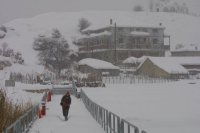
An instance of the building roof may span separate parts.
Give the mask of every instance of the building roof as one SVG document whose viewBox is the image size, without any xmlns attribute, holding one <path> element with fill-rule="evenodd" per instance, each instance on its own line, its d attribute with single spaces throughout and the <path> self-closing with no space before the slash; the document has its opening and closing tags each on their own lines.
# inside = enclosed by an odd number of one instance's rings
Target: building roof
<svg viewBox="0 0 200 133">
<path fill-rule="evenodd" d="M 148 56 L 143 56 L 139 58 L 134 57 L 130 56 L 132 57 L 129 57 L 123 61 L 123 63 L 128 64 L 141 63 L 145 61 Z"/>
<path fill-rule="evenodd" d="M 105 32 L 97 33 L 93 33 L 85 37 L 87 38 L 99 36 L 105 35 L 109 35 L 107 36 L 111 35 L 111 32 L 107 31 L 103 31 Z"/>
<path fill-rule="evenodd" d="M 116 27 L 119 28 L 128 28 L 132 27 L 137 28 L 145 28 L 160 29 L 165 29 L 165 27 L 158 24 L 157 25 L 153 24 L 149 24 L 145 23 L 141 24 L 135 24 L 123 23 L 125 24 L 120 24 L 116 25 Z M 99 26 L 97 27 L 98 26 L 95 27 L 92 25 L 82 31 L 85 32 L 93 32 L 100 29 L 106 29 L 112 27 L 113 27 L 114 29 L 115 25 L 113 24 L 109 25 L 100 27 Z"/>
<path fill-rule="evenodd" d="M 151 58 L 147 58 L 149 59 L 157 66 L 169 73 L 173 74 L 178 73 L 188 73 L 188 71 L 180 64 L 176 60 L 169 58 L 164 58 L 150 57 Z"/>
<path fill-rule="evenodd" d="M 123 63 L 128 64 L 133 64 L 137 62 L 138 58 L 134 57 L 129 57 L 123 61 Z"/>
<path fill-rule="evenodd" d="M 147 59 L 148 59 L 155 65 L 167 72 L 172 74 L 183 73 L 185 74 L 188 73 L 188 69 L 187 71 L 182 65 L 200 65 L 200 57 L 147 57 Z M 143 63 L 142 63 L 137 67 L 139 68 L 141 67 Z"/>
<path fill-rule="evenodd" d="M 93 68 L 98 69 L 119 69 L 119 67 L 118 66 L 114 66 L 112 63 L 101 60 L 90 58 L 86 58 L 81 60 L 77 63 L 80 65 L 87 65 Z"/>
</svg>

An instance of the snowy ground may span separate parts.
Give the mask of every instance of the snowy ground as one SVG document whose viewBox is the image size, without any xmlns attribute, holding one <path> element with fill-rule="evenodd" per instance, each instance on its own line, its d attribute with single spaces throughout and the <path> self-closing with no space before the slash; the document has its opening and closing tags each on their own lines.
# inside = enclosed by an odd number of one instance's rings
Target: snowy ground
<svg viewBox="0 0 200 133">
<path fill-rule="evenodd" d="M 146 131 L 149 133 L 192 133 L 196 133 L 200 132 L 200 80 L 181 80 L 183 81 L 165 83 L 147 84 L 106 84 L 105 88 L 98 87 L 96 88 L 82 88 L 86 93 L 93 101 L 132 123 L 137 126 L 141 129 Z M 76 132 L 89 133 L 87 132 L 103 133 L 104 131 L 90 115 L 85 108 L 82 102 L 73 97 L 72 98 L 72 104 L 69 115 L 70 117 L 68 122 L 62 121 L 63 117 L 62 116 L 61 108 L 59 104 L 61 96 L 58 95 L 53 97 L 53 101 L 47 104 L 47 117 L 37 120 L 32 129 L 31 128 L 31 133 L 37 132 L 46 133 L 51 133 L 58 132 L 60 133 L 69 131 L 74 133 Z M 41 101 L 42 94 L 23 92 L 24 89 L 45 89 L 52 86 L 32 85 L 17 83 L 15 88 L 6 88 L 9 97 L 18 102 L 23 101 L 30 100 L 37 103 Z"/>
<path fill-rule="evenodd" d="M 181 81 L 168 83 L 156 84 L 128 84 L 124 85 L 120 84 L 113 85 L 108 83 L 106 88 L 83 88 L 86 93 L 93 101 L 102 106 L 106 108 L 110 111 L 117 114 L 122 117 L 139 127 L 139 129 L 145 130 L 149 133 L 188 133 L 200 132 L 200 85 L 200 81 L 191 80 Z"/>
<path fill-rule="evenodd" d="M 15 87 L 1 87 L 3 86 L 1 83 L 0 89 L 4 89 L 5 92 L 6 90 L 7 97 L 13 101 L 13 102 L 18 103 L 32 102 L 34 104 L 40 103 L 43 95 L 42 93 L 32 93 L 24 91 L 26 90 L 34 90 L 47 89 L 51 89 L 51 85 L 47 85 L 33 84 L 23 84 L 16 82 L 15 85 Z"/>
<path fill-rule="evenodd" d="M 72 96 L 72 104 L 70 108 L 68 121 L 64 121 L 64 117 L 62 115 L 62 109 L 59 103 L 61 103 L 60 102 L 62 95 L 55 95 L 52 97 L 52 101 L 47 103 L 47 109 L 46 116 L 41 119 L 37 120 L 34 124 L 30 131 L 30 133 L 67 133 L 65 132 L 72 133 L 104 133 L 104 132 L 100 125 L 99 126 L 95 120 L 94 120 L 90 114 L 86 109 L 81 101 Z"/>
</svg>

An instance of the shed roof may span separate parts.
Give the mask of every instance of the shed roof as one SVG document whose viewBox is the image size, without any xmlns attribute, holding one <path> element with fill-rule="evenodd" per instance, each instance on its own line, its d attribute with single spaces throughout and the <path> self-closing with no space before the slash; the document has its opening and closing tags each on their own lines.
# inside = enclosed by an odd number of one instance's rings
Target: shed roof
<svg viewBox="0 0 200 133">
<path fill-rule="evenodd" d="M 193 58 L 195 57 L 185 57 L 187 58 L 183 57 L 147 57 L 147 59 L 148 59 L 155 65 L 159 67 L 165 71 L 172 74 L 179 73 L 188 73 L 188 72 L 182 65 L 188 64 L 189 65 L 194 65 L 200 63 L 200 59 L 199 57 Z M 145 61 L 141 63 L 138 67 L 139 69 Z M 199 59 L 199 61 L 198 62 L 195 60 Z"/>
</svg>

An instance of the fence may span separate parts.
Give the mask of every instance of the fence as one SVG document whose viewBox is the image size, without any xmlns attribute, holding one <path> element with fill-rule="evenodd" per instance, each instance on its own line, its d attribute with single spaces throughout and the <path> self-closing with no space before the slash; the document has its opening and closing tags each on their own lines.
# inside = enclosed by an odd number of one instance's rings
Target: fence
<svg viewBox="0 0 200 133">
<path fill-rule="evenodd" d="M 5 133 L 17 133 L 28 132 L 28 131 L 30 127 L 37 118 L 38 118 L 39 104 L 33 107 L 22 116 L 12 124 L 8 127 L 6 128 Z"/>
<path fill-rule="evenodd" d="M 125 120 L 120 118 L 119 116 L 111 112 L 90 100 L 86 94 L 81 89 L 80 95 L 83 102 L 88 111 L 89 111 L 95 120 L 99 123 L 106 133 L 140 133 L 139 130 L 139 128 Z M 145 131 L 141 131 L 141 133 L 148 133 Z"/>
<path fill-rule="evenodd" d="M 72 92 L 73 92 L 72 87 L 73 86 L 67 85 L 59 85 L 61 86 L 57 85 L 52 85 L 52 90 L 51 90 L 53 94 L 65 94 L 67 91 Z"/>
<path fill-rule="evenodd" d="M 117 76 L 115 77 L 103 77 L 102 79 L 104 83 L 115 84 L 135 84 L 139 83 L 137 84 L 142 83 L 142 84 L 146 83 L 165 83 L 175 81 L 171 79 L 161 78 L 153 78 L 145 76 L 139 76 L 127 77 L 123 77 Z"/>
<path fill-rule="evenodd" d="M 40 105 L 38 104 L 36 105 L 30 109 L 23 115 L 12 124 L 8 127 L 6 128 L 5 133 L 20 133 L 24 132 L 24 133 L 28 132 L 31 126 L 38 117 L 38 113 L 40 109 Z M 45 92 L 43 96 L 41 102 L 42 100 L 42 103 L 46 102 L 47 93 Z"/>
</svg>

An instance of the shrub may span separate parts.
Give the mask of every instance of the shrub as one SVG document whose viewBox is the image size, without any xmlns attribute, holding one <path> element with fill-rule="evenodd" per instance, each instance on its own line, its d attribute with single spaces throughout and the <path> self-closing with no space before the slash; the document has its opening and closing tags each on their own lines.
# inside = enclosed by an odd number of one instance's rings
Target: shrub
<svg viewBox="0 0 200 133">
<path fill-rule="evenodd" d="M 10 125 L 14 122 L 21 116 L 25 113 L 23 112 L 25 112 L 32 107 L 32 105 L 30 101 L 26 103 L 14 103 L 7 97 L 6 92 L 5 90 L 1 89 L 0 90 L 0 132 L 2 132 Z"/>
</svg>

